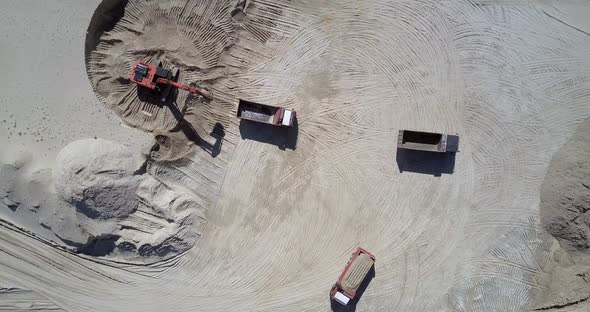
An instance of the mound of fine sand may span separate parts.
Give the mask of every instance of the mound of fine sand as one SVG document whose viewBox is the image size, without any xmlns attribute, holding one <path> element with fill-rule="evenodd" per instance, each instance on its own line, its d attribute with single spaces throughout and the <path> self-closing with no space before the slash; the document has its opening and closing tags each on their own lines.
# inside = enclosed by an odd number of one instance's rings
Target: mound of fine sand
<svg viewBox="0 0 590 312">
<path fill-rule="evenodd" d="M 0 217 L 46 240 L 62 246 L 74 252 L 119 261 L 134 263 L 152 263 L 172 257 L 189 249 L 200 236 L 201 227 L 205 222 L 205 213 L 194 196 L 177 189 L 174 174 L 164 175 L 169 180 L 165 184 L 146 171 L 160 172 L 159 164 L 150 163 L 142 156 L 135 154 L 120 144 L 100 139 L 86 139 L 72 142 L 59 152 L 54 170 L 46 169 L 27 173 L 28 164 L 0 164 L 0 207 L 5 205 L 7 209 L 0 209 Z"/>
<path fill-rule="evenodd" d="M 559 240 L 563 247 L 569 250 L 580 252 L 588 252 L 590 247 L 590 120 L 586 120 L 578 129 L 572 138 L 559 152 L 553 159 L 542 187 L 541 203 L 542 207 L 541 211 L 543 224 L 546 230 Z"/>
<path fill-rule="evenodd" d="M 557 240 L 553 244 L 549 261 L 544 269 L 546 274 L 540 278 L 544 288 L 535 305 L 533 310 L 570 311 L 590 311 L 590 303 L 586 300 L 590 299 L 590 198 L 590 118 L 577 129 L 574 135 L 553 158 L 543 184 L 541 196 L 541 218 L 544 228 Z"/>
<path fill-rule="evenodd" d="M 537 301 L 532 308 L 533 311 L 547 310 L 552 311 L 586 311 L 590 310 L 590 302 L 586 302 L 590 297 L 590 267 L 588 262 L 575 257 L 563 249 L 557 241 L 553 240 L 549 255 L 549 260 L 544 268 L 545 273 L 540 276 L 539 281 L 543 288 L 541 294 L 537 297 Z"/>
<path fill-rule="evenodd" d="M 80 212 L 91 218 L 104 219 L 126 217 L 137 208 L 138 203 L 136 192 L 141 179 L 139 170 L 145 161 L 133 154 L 121 144 L 100 139 L 89 139 L 76 141 L 68 145 L 58 154 L 56 169 L 54 173 L 56 184 L 56 188 L 62 199 L 71 204 Z"/>
<path fill-rule="evenodd" d="M 204 220 L 203 214 L 191 207 L 196 206 L 194 198 L 178 191 L 146 173 L 147 163 L 145 158 L 134 154 L 120 144 L 101 139 L 76 141 L 70 144 L 59 153 L 55 173 L 55 182 L 58 195 L 73 206 L 78 213 L 77 225 L 92 234 L 87 241 L 76 246 L 79 252 L 135 262 L 150 262 L 154 258 L 166 258 L 185 251 L 190 248 L 198 237 L 196 221 Z"/>
</svg>

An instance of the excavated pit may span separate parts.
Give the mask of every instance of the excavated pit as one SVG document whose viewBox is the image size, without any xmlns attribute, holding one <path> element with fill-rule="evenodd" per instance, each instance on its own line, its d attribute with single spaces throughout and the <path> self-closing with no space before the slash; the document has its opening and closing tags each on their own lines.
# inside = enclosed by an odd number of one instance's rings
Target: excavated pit
<svg viewBox="0 0 590 312">
<path fill-rule="evenodd" d="M 224 52 L 228 50 L 236 40 L 235 29 L 235 22 L 232 18 L 230 1 L 218 1 L 213 4 L 203 2 L 190 9 L 177 2 L 103 1 L 94 14 L 88 29 L 85 48 L 85 56 L 87 72 L 93 89 L 102 103 L 113 110 L 127 125 L 150 132 L 173 130 L 179 121 L 178 116 L 174 111 L 184 112 L 186 108 L 187 93 L 183 91 L 166 103 L 141 98 L 138 94 L 137 87 L 128 80 L 133 63 L 140 60 L 156 65 L 161 63 L 163 68 L 180 68 L 180 81 L 201 88 L 211 87 L 216 81 L 225 77 L 228 71 L 223 60 Z"/>
</svg>

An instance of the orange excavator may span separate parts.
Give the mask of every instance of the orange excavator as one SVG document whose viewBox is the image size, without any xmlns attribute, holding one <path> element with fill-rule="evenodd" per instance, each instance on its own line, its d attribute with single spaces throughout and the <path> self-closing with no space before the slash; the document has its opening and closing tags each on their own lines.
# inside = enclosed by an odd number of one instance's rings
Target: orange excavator
<svg viewBox="0 0 590 312">
<path fill-rule="evenodd" d="M 179 89 L 208 98 L 208 96 L 195 88 L 189 86 L 178 82 L 179 74 L 179 69 L 170 70 L 161 68 L 161 63 L 157 66 L 138 61 L 133 65 L 130 76 L 130 81 L 141 87 L 146 88 L 151 95 L 157 97 L 162 102 L 167 102 L 169 96 L 173 88 L 175 89 Z"/>
</svg>

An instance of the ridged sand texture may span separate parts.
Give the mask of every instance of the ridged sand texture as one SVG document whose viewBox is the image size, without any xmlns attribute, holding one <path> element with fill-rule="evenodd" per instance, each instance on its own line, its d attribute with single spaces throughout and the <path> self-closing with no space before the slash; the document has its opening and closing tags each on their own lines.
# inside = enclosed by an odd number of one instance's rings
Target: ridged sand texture
<svg viewBox="0 0 590 312">
<path fill-rule="evenodd" d="M 100 26 L 91 25 L 91 28 L 110 29 L 101 35 L 95 45 L 87 46 L 87 71 L 94 89 L 101 101 L 116 112 L 128 125 L 149 131 L 162 131 L 174 129 L 178 121 L 167 107 L 143 100 L 138 97 L 137 87 L 129 81 L 131 66 L 139 60 L 155 64 L 162 62 L 162 68 L 177 68 L 181 69 L 180 82 L 196 84 L 199 89 L 207 86 L 224 76 L 227 70 L 222 58 L 223 53 L 235 42 L 235 33 L 234 22 L 230 14 L 232 8 L 231 1 L 196 1 L 192 2 L 180 1 L 131 1 L 124 7 L 124 11 L 119 21 L 106 18 L 95 18 L 92 23 L 108 25 Z M 175 103 L 182 112 L 188 95 L 181 91 Z"/>
<path fill-rule="evenodd" d="M 140 116 L 141 103 L 123 100 L 134 96 L 134 90 L 123 80 L 133 59 L 151 53 L 185 66 L 182 81 L 207 86 L 215 94 L 212 103 L 189 105 L 189 118 L 203 137 L 219 119 L 227 132 L 220 155 L 214 158 L 195 147 L 195 156 L 182 162 L 150 168 L 164 183 L 199 198 L 207 209 L 207 225 L 197 245 L 181 257 L 148 266 L 104 265 L 57 250 L 6 225 L 0 231 L 0 263 L 0 280 L 33 290 L 67 311 L 330 311 L 328 293 L 351 252 L 360 245 L 376 254 L 375 275 L 356 307 L 356 311 L 526 311 L 544 286 L 532 276 L 543 275 L 550 255 L 547 233 L 542 230 L 539 211 L 541 185 L 552 156 L 590 113 L 588 98 L 590 87 L 589 36 L 576 24 L 536 1 L 340 0 L 289 1 L 285 0 L 254 0 L 228 23 L 237 1 L 159 1 L 129 0 L 125 17 L 109 35 L 120 52 L 95 55 L 89 74 L 102 99 L 129 124 L 149 130 L 174 128 L 175 122 L 165 111 L 156 112 L 154 120 Z M 238 98 L 293 108 L 299 113 L 297 150 L 283 150 L 264 142 L 240 139 L 241 132 L 233 116 Z M 436 162 L 401 172 L 396 163 L 396 139 L 399 128 L 458 134 L 462 139 L 453 172 L 436 176 Z M 218 35 L 206 50 L 220 52 L 223 67 L 214 67 L 194 42 L 175 39 L 210 37 L 214 28 Z M 192 33 L 169 29 L 194 16 Z M 159 30 L 149 23 L 161 20 L 167 25 L 158 43 L 150 43 Z M 190 52 L 198 56 L 199 61 L 187 62 Z M 586 11 L 586 3 L 576 8 Z"/>
</svg>

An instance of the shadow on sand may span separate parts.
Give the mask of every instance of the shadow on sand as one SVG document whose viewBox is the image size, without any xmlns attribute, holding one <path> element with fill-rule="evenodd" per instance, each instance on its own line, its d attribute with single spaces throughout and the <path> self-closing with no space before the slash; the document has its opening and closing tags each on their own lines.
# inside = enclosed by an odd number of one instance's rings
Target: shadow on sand
<svg viewBox="0 0 590 312">
<path fill-rule="evenodd" d="M 288 149 L 295 150 L 296 148 L 298 136 L 298 121 L 295 117 L 292 127 L 280 127 L 241 119 L 239 128 L 241 137 L 243 139 L 247 139 L 269 144 L 275 145 L 282 150 Z"/>
<path fill-rule="evenodd" d="M 350 300 L 346 306 L 342 305 L 334 300 L 331 300 L 331 310 L 335 312 L 352 312 L 356 311 L 356 307 L 363 294 L 373 278 L 375 277 L 375 266 L 373 265 L 368 273 L 360 285 L 357 291 L 354 299 Z"/>
<path fill-rule="evenodd" d="M 426 174 L 437 176 L 441 176 L 443 174 L 452 174 L 454 171 L 456 153 L 441 153 L 404 149 L 398 148 L 397 150 L 396 161 L 400 172 L 408 171 L 417 173 Z"/>
<path fill-rule="evenodd" d="M 192 125 L 184 117 L 182 113 L 175 104 L 169 104 L 168 106 L 178 122 L 177 128 L 182 131 L 186 138 L 193 142 L 204 150 L 211 154 L 213 158 L 217 157 L 220 154 L 222 145 L 223 139 L 225 135 L 225 130 L 222 124 L 218 122 L 214 126 L 209 135 L 215 138 L 215 142 L 216 143 L 212 144 L 202 139 Z"/>
<path fill-rule="evenodd" d="M 192 124 L 185 119 L 183 114 L 178 107 L 176 100 L 178 93 L 178 89 L 171 89 L 166 102 L 160 101 L 159 97 L 155 95 L 148 90 L 144 90 L 143 88 L 137 88 L 138 96 L 141 101 L 150 103 L 159 107 L 167 106 L 170 110 L 178 123 L 173 131 L 181 131 L 185 136 L 189 140 L 209 153 L 214 158 L 220 154 L 224 136 L 225 136 L 225 130 L 223 125 L 219 122 L 215 124 L 209 135 L 215 139 L 215 143 L 212 144 L 201 138 L 198 133 L 192 125 Z"/>
</svg>

